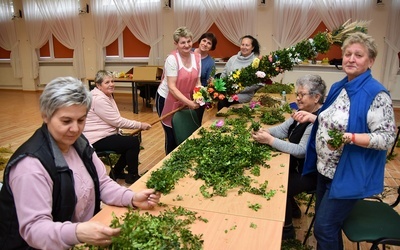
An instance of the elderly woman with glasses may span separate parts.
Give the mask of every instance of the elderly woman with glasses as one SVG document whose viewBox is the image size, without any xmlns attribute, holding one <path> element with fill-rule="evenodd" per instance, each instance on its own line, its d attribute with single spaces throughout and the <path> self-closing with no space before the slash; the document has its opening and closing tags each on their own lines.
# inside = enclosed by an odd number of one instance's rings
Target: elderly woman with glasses
<svg viewBox="0 0 400 250">
<path fill-rule="evenodd" d="M 293 196 L 303 192 L 315 190 L 316 187 L 317 177 L 314 173 L 301 177 L 302 172 L 307 143 L 312 127 L 312 122 L 303 123 L 299 123 L 291 117 L 280 125 L 266 129 L 262 129 L 252 134 L 253 139 L 261 143 L 267 144 L 283 152 L 290 154 L 289 171 L 289 177 L 287 197 L 287 203 L 285 217 L 285 222 L 283 230 L 283 239 L 295 238 L 295 230 L 292 222 L 292 218 L 300 218 L 301 212 Z M 307 112 L 316 114 L 322 105 L 324 100 L 326 89 L 325 83 L 319 75 L 306 75 L 297 79 L 295 86 L 296 90 L 296 101 L 299 109 Z"/>
</svg>

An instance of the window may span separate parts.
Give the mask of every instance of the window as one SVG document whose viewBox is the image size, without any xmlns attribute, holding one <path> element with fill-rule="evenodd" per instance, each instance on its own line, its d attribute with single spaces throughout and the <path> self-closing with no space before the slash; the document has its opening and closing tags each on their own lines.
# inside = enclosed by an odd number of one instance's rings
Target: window
<svg viewBox="0 0 400 250">
<path fill-rule="evenodd" d="M 150 46 L 143 43 L 135 37 L 129 29 L 126 26 L 123 32 L 113 43 L 106 47 L 106 61 L 119 60 L 138 58 L 144 59 L 148 59 L 150 51 Z"/>
<path fill-rule="evenodd" d="M 3 61 L 9 61 L 10 59 L 11 51 L 5 50 L 4 48 L 0 47 L 0 60 Z M 8 6 L 9 8 L 9 12 L 5 11 L 2 11 L 2 13 L 12 13 L 12 15 L 10 15 L 10 18 L 13 18 L 14 12 L 14 4 L 12 0 L 10 0 L 8 4 L 6 3 L 2 4 L 2 8 L 5 8 L 3 7 Z"/>
<path fill-rule="evenodd" d="M 52 35 L 46 44 L 40 48 L 40 60 L 42 61 L 55 60 L 60 59 L 58 60 L 65 59 L 72 60 L 73 56 L 73 50 L 66 47 L 62 44 Z"/>
<path fill-rule="evenodd" d="M 326 54 L 318 54 L 317 59 L 317 60 L 321 60 L 324 58 L 329 58 L 329 60 L 336 58 L 337 59 L 342 58 L 342 53 L 341 48 L 339 45 L 333 44 L 330 49 Z M 325 32 L 327 29 L 326 25 L 322 22 L 321 22 L 314 32 L 310 37 L 311 38 L 315 36 L 318 32 Z"/>
<path fill-rule="evenodd" d="M 0 47 L 0 60 L 9 60 L 10 58 L 11 51 L 6 50 Z"/>
</svg>

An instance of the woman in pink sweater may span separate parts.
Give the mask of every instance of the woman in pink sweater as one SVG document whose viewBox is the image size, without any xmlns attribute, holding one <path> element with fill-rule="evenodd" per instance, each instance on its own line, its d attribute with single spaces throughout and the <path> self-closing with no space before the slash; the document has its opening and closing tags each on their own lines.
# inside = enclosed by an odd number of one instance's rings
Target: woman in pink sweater
<svg viewBox="0 0 400 250">
<path fill-rule="evenodd" d="M 112 228 L 99 222 L 89 220 L 100 210 L 100 202 L 111 205 L 137 207 L 141 209 L 152 209 L 159 201 L 161 195 L 151 188 L 136 192 L 118 184 L 107 175 L 104 165 L 94 152 L 86 138 L 82 135 L 87 113 L 91 104 L 91 94 L 80 81 L 71 77 L 59 77 L 47 84 L 40 98 L 40 108 L 43 119 L 43 125 L 24 143 L 16 151 L 9 160 L 4 173 L 4 185 L 0 192 L 0 249 L 68 249 L 77 244 L 84 243 L 101 246 L 108 246 L 111 242 L 111 237 L 116 236 L 120 233 L 120 228 Z"/>
<path fill-rule="evenodd" d="M 115 86 L 111 72 L 103 70 L 101 70 L 96 73 L 95 80 L 96 87 L 91 91 L 93 98 L 92 104 L 87 116 L 86 123 L 83 133 L 97 151 L 114 151 L 120 155 L 118 160 L 113 169 L 114 173 L 111 177 L 115 176 L 115 178 L 124 179 L 126 183 L 131 184 L 140 178 L 138 170 L 139 161 L 140 143 L 136 136 L 122 136 L 120 128 L 147 130 L 151 128 L 150 124 L 128 119 L 121 117 L 119 110 L 113 96 Z M 124 170 L 127 165 L 128 175 L 125 177 Z"/>
</svg>

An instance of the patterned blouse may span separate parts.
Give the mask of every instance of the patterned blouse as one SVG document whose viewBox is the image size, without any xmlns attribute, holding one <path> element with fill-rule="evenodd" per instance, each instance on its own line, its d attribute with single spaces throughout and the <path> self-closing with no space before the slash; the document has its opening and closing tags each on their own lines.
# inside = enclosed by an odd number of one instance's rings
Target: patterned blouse
<svg viewBox="0 0 400 250">
<path fill-rule="evenodd" d="M 335 101 L 327 109 L 320 113 L 318 117 L 319 121 L 319 126 L 316 133 L 317 165 L 318 172 L 327 177 L 333 179 L 337 166 L 343 150 L 343 147 L 333 151 L 328 148 L 327 142 L 330 138 L 328 131 L 336 128 L 342 132 L 346 132 L 349 117 L 350 105 L 350 101 L 345 89 L 343 89 Z M 368 148 L 371 148 L 379 150 L 387 150 L 390 145 L 386 142 L 395 140 L 394 136 L 396 128 L 392 106 L 392 101 L 389 95 L 384 92 L 380 92 L 375 98 L 371 105 L 367 115 L 368 128 L 370 129 L 371 133 L 369 133 L 370 141 Z"/>
</svg>

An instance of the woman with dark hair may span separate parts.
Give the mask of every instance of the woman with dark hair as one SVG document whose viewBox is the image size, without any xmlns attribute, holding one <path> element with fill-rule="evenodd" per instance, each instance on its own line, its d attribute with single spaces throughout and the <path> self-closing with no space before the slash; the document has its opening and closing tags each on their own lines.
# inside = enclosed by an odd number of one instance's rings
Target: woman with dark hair
<svg viewBox="0 0 400 250">
<path fill-rule="evenodd" d="M 209 82 L 213 80 L 214 76 L 212 74 L 215 69 L 215 62 L 213 58 L 209 55 L 209 51 L 215 50 L 217 44 L 217 40 L 216 36 L 212 33 L 208 32 L 203 34 L 198 41 L 198 48 L 192 50 L 201 55 L 201 75 L 200 79 L 203 86 L 207 86 Z M 202 106 L 195 110 L 199 119 L 200 124 L 202 123 L 203 113 L 204 115 L 205 106 Z"/>
<path fill-rule="evenodd" d="M 230 58 L 226 64 L 224 69 L 221 74 L 221 78 L 228 76 L 232 71 L 246 67 L 252 63 L 255 58 L 259 56 L 260 52 L 260 47 L 259 43 L 256 38 L 250 35 L 245 35 L 241 39 L 240 51 L 235 55 Z M 245 103 L 251 101 L 255 93 L 259 88 L 263 86 L 262 84 L 255 84 L 250 86 L 245 87 L 242 91 L 238 93 L 238 101 L 233 101 L 231 102 L 226 99 L 218 102 L 218 111 L 224 107 L 228 107 L 233 104 L 240 103 Z"/>
<path fill-rule="evenodd" d="M 213 58 L 209 55 L 209 51 L 214 51 L 216 48 L 217 43 L 217 39 L 213 33 L 207 32 L 209 33 L 205 33 L 199 38 L 198 43 L 198 48 L 192 50 L 196 53 L 197 53 L 201 55 L 201 67 L 202 65 L 201 74 L 201 82 L 203 86 L 207 86 L 210 77 L 215 77 L 211 74 L 215 66 L 215 62 Z"/>
</svg>

